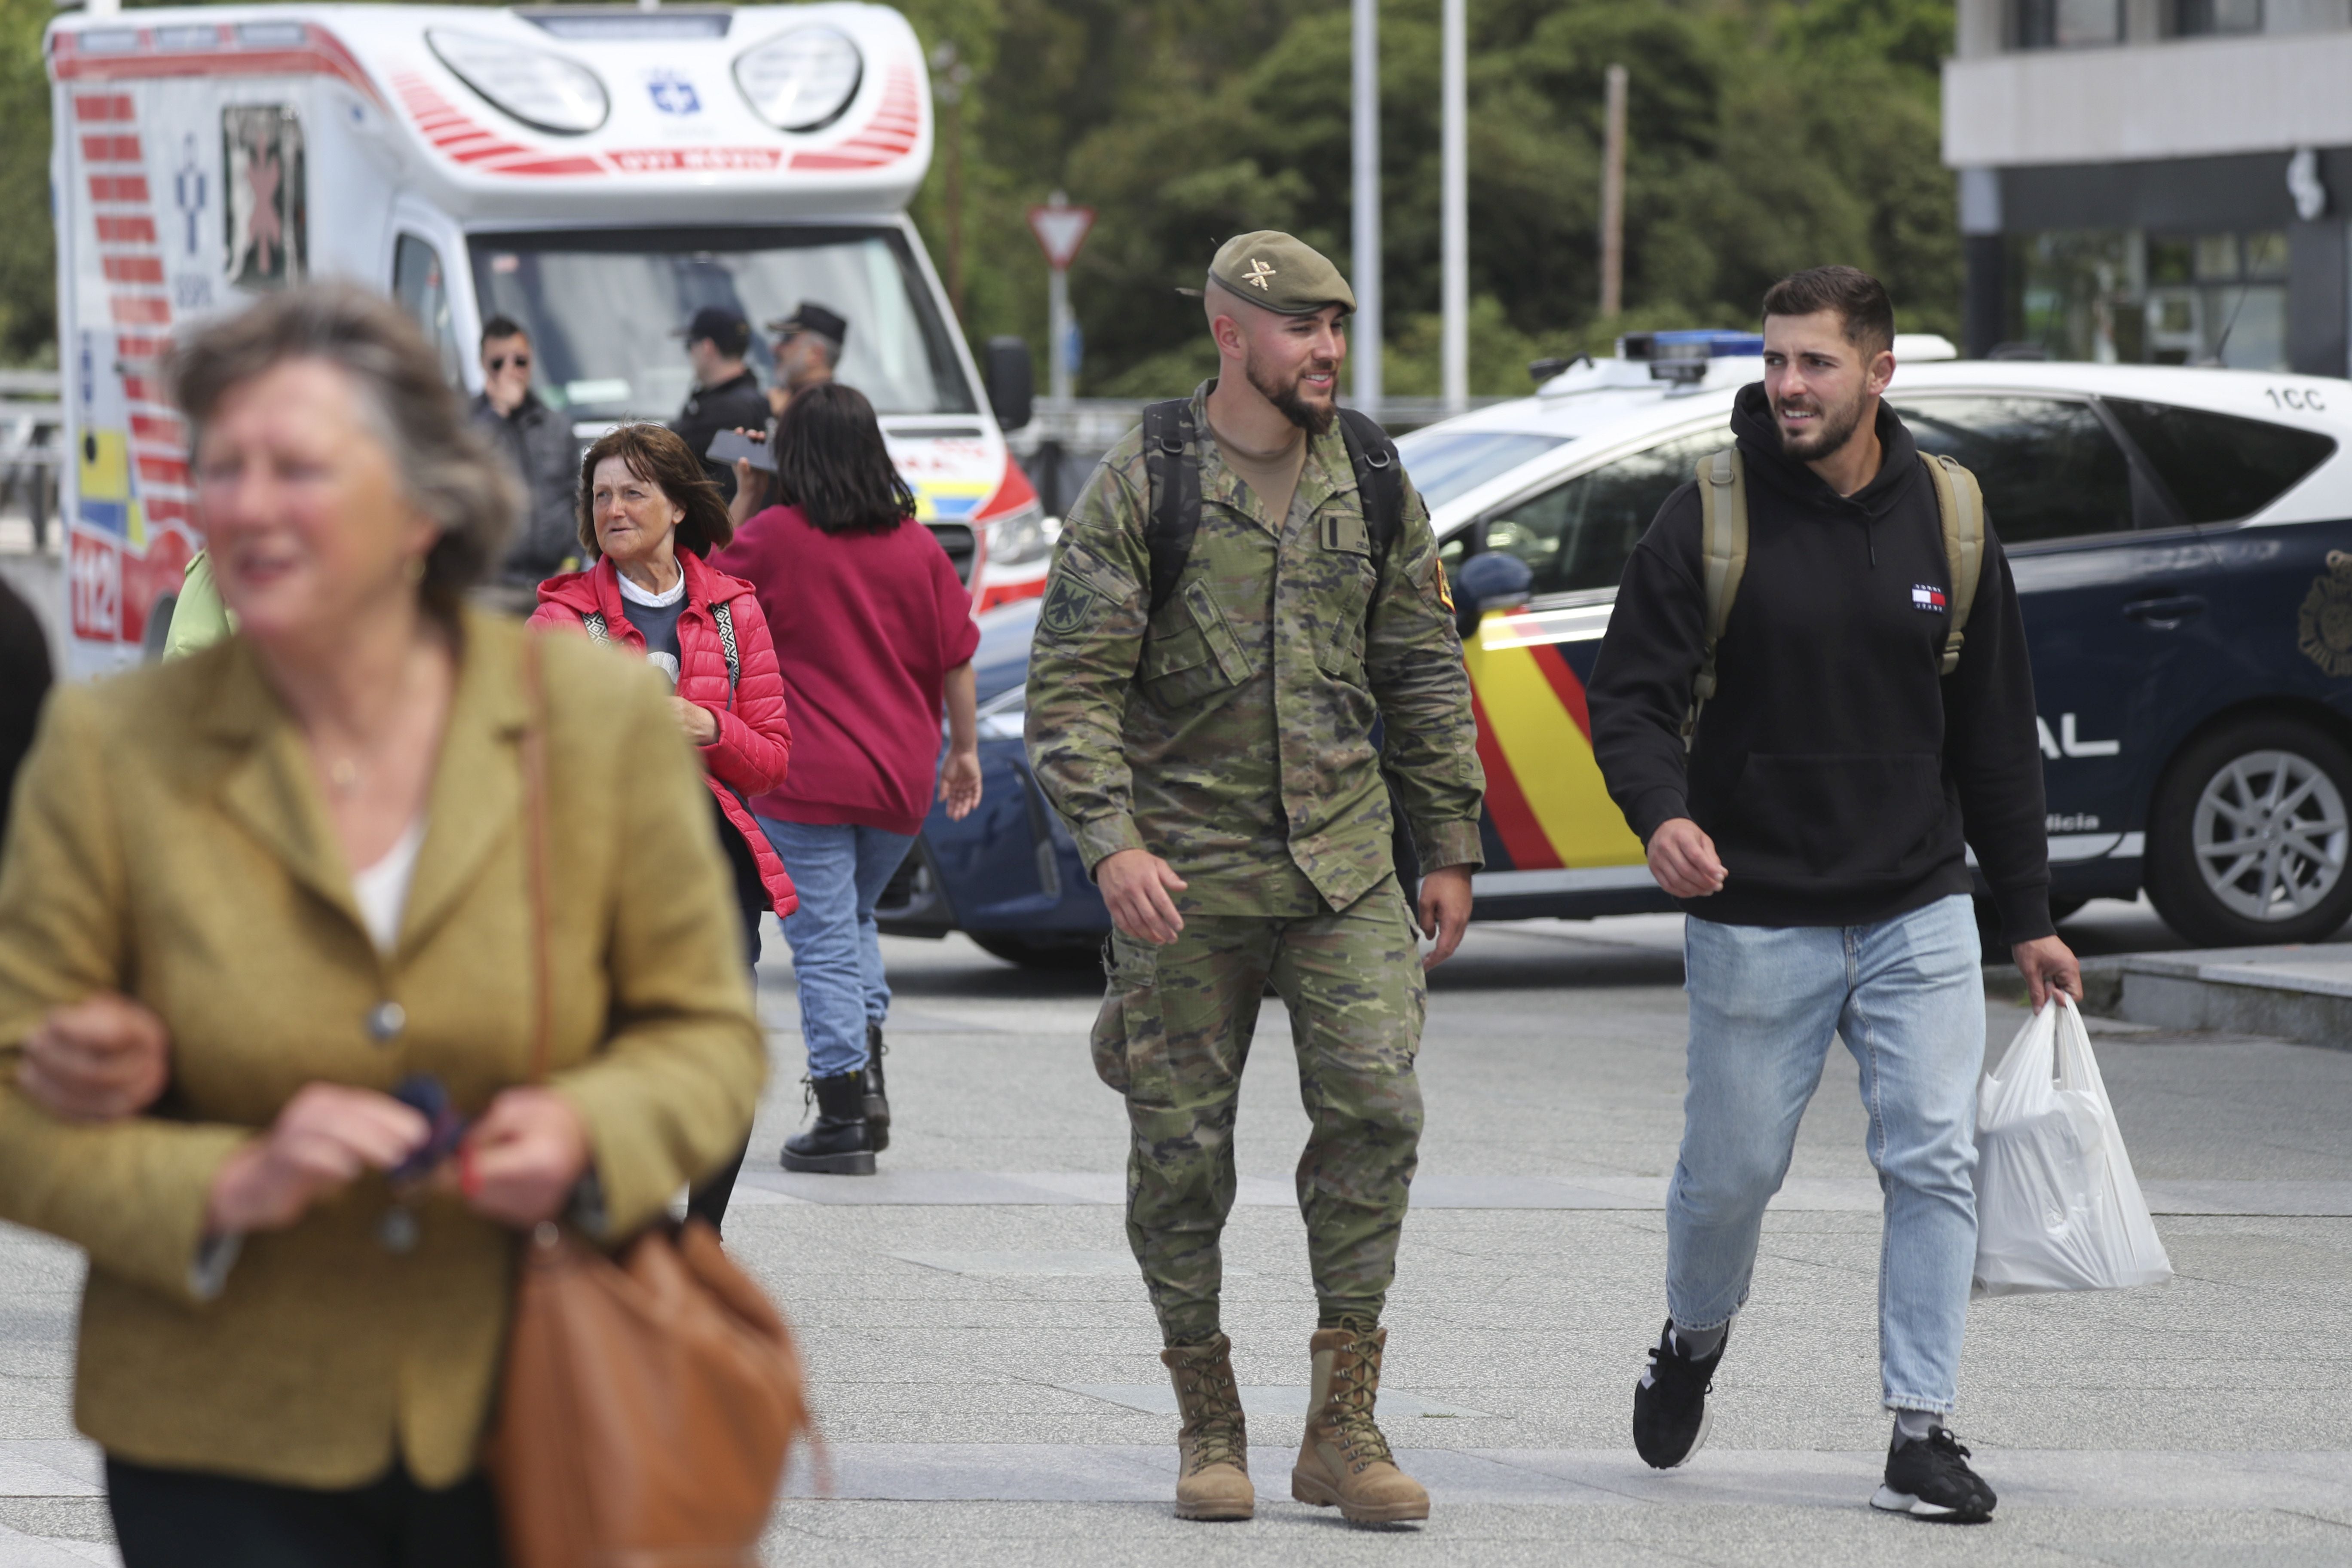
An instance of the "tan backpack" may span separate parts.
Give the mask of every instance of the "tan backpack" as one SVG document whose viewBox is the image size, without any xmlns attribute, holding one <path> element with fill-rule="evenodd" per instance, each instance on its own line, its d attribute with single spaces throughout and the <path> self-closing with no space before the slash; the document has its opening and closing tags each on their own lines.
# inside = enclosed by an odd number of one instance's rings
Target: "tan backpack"
<svg viewBox="0 0 2352 1568">
<path fill-rule="evenodd" d="M 1691 747 L 1700 710 L 1717 689 L 1717 650 L 1733 606 L 1747 563 L 1748 535 L 1744 466 L 1735 446 L 1700 458 L 1696 469 L 1703 511 L 1702 549 L 1706 621 L 1702 659 L 1693 679 L 1693 700 L 1682 730 L 1686 752 Z M 1981 489 L 1972 474 L 1951 457 L 1919 453 L 1937 497 L 1942 538 L 1952 585 L 1940 674 L 1949 676 L 1957 667 L 1985 554 L 1986 522 Z"/>
</svg>

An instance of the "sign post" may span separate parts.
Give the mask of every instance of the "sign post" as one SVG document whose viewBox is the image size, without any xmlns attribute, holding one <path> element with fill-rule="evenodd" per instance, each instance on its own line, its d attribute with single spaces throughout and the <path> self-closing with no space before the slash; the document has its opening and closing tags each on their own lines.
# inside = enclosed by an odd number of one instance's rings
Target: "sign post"
<svg viewBox="0 0 2352 1568">
<path fill-rule="evenodd" d="M 1080 357 L 1081 341 L 1068 304 L 1067 270 L 1088 234 L 1096 216 L 1094 208 L 1069 205 L 1064 192 L 1055 191 L 1047 205 L 1029 207 L 1027 220 L 1049 264 L 1049 403 L 1066 411 L 1072 400 L 1073 377 Z"/>
</svg>

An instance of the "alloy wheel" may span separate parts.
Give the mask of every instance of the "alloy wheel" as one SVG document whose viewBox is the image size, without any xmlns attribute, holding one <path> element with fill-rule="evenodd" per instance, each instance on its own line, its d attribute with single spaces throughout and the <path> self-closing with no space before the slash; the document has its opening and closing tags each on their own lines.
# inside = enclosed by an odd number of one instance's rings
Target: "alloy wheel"
<svg viewBox="0 0 2352 1568">
<path fill-rule="evenodd" d="M 2352 828 L 2342 793 L 2318 763 L 2292 751 L 2263 750 L 2239 754 L 2210 777 L 2196 804 L 2190 823 L 2195 862 L 2210 895 L 2240 917 L 2267 924 L 2301 916 L 2328 897 L 2343 879 Z"/>
</svg>

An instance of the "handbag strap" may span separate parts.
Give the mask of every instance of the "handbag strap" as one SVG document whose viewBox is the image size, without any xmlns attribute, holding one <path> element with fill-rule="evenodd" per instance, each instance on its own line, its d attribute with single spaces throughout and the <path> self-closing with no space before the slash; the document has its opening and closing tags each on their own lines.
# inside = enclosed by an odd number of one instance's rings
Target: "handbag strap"
<svg viewBox="0 0 2352 1568">
<path fill-rule="evenodd" d="M 538 634 L 525 633 L 522 653 L 522 671 L 527 713 L 520 751 L 524 787 L 524 826 L 530 910 L 533 1015 L 530 1082 L 539 1084 L 546 1079 L 551 1054 L 551 963 L 550 954 L 545 734 L 547 715 L 541 672 L 541 647 Z"/>
</svg>

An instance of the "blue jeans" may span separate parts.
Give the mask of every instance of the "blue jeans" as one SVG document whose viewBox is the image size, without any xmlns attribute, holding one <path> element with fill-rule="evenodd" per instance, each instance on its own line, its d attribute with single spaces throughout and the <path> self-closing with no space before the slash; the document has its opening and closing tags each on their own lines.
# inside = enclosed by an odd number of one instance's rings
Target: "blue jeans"
<svg viewBox="0 0 2352 1568">
<path fill-rule="evenodd" d="M 1668 1196 L 1668 1306 L 1675 1323 L 1695 1331 L 1723 1325 L 1747 1300 L 1765 1206 L 1786 1175 L 1801 1115 L 1819 1083 L 1832 1032 L 1843 1037 L 1860 1067 L 1860 1091 L 1868 1114 L 1867 1149 L 1885 1195 L 1878 1313 L 1884 1403 L 1889 1407 L 1949 1414 L 1954 1401 L 1976 1247 L 1974 1122 L 1986 1031 L 1979 941 L 1969 898 L 1952 895 L 1896 918 L 1866 926 L 1761 928 L 1686 920 L 1685 957 L 1691 1018 L 1685 1139 Z"/>
<path fill-rule="evenodd" d="M 799 900 L 798 910 L 782 922 L 793 952 L 802 1026 L 811 1078 L 829 1078 L 860 1070 L 866 1066 L 867 1026 L 886 1020 L 890 996 L 883 967 L 875 913 L 876 902 L 914 843 L 913 837 L 863 826 L 797 824 L 762 816 L 756 818 L 793 879 Z"/>
</svg>

